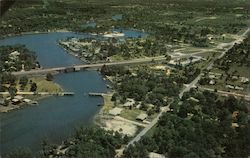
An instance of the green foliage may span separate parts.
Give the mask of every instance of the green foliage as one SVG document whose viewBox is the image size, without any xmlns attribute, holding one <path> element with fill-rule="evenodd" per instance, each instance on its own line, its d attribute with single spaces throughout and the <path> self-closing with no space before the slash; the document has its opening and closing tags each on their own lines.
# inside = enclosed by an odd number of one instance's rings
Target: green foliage
<svg viewBox="0 0 250 158">
<path fill-rule="evenodd" d="M 250 67 L 250 35 L 248 35 L 246 39 L 245 39 L 239 44 L 235 44 L 232 48 L 228 50 L 223 58 L 216 61 L 217 65 L 216 66 L 223 70 L 227 71 L 233 64 L 235 64 L 239 66 L 243 66 Z"/>
<path fill-rule="evenodd" d="M 139 143 L 135 143 L 134 145 L 127 146 L 129 147 L 125 149 L 127 150 L 124 150 L 124 156 L 122 157 L 127 158 L 143 158 L 148 156 L 148 152 L 145 148 L 143 144 Z"/>
<path fill-rule="evenodd" d="M 6 155 L 6 158 L 35 158 L 32 156 L 32 152 L 28 149 L 25 149 L 22 148 L 15 150 L 12 152 Z"/>
<path fill-rule="evenodd" d="M 26 76 L 22 76 L 19 80 L 19 84 L 20 84 L 22 89 L 24 89 L 28 82 L 28 78 Z"/>
<path fill-rule="evenodd" d="M 36 92 L 37 88 L 37 84 L 34 82 L 32 83 L 31 84 L 30 91 L 32 92 Z"/>
<path fill-rule="evenodd" d="M 46 74 L 46 80 L 48 81 L 52 81 L 54 77 L 53 76 L 51 73 L 47 73 L 49 74 Z"/>
<path fill-rule="evenodd" d="M 70 146 L 69 150 L 67 151 L 66 156 L 79 157 L 79 158 L 86 157 L 91 157 L 95 158 L 102 157 L 107 157 L 105 158 L 114 157 L 115 155 L 115 149 L 120 148 L 122 143 L 123 143 L 123 139 L 121 135 L 119 133 L 106 131 L 100 128 L 85 128 L 79 127 L 81 128 L 77 128 L 74 137 L 74 141 L 75 139 L 74 145 Z"/>
<path fill-rule="evenodd" d="M 164 99 L 167 95 L 169 97 L 176 96 L 178 93 L 182 83 L 175 83 L 174 80 L 178 77 L 174 75 L 173 75 L 169 77 L 163 72 L 158 72 L 154 70 L 152 70 L 147 67 L 141 67 L 133 73 L 129 73 L 121 75 L 118 76 L 117 79 L 116 83 L 114 87 L 118 92 L 120 100 L 123 100 L 123 98 L 133 98 L 137 101 L 144 101 L 144 102 L 153 104 L 157 106 L 165 106 L 168 102 Z M 113 69 L 110 70 L 113 71 Z"/>
<path fill-rule="evenodd" d="M 7 72 L 18 71 L 22 70 L 22 65 L 23 65 L 25 70 L 28 70 L 36 68 L 37 66 L 36 55 L 35 57 L 34 52 L 32 52 L 26 48 L 25 47 L 24 45 L 14 45 L 12 46 L 0 46 L 0 72 Z M 15 52 L 16 50 L 18 54 L 19 55 L 11 55 L 11 53 Z"/>
<path fill-rule="evenodd" d="M 14 85 L 16 80 L 16 77 L 10 73 L 4 72 L 5 73 L 1 73 L 0 76 L 0 83 L 3 84 L 7 84 Z"/>
<path fill-rule="evenodd" d="M 250 122 L 247 114 L 249 113 L 245 106 L 249 106 L 248 102 L 231 97 L 221 100 L 213 93 L 206 91 L 202 93 L 192 90 L 189 94 L 184 95 L 181 102 L 174 102 L 171 106 L 174 112 L 165 113 L 161 117 L 149 143 L 145 143 L 142 139 L 138 144 L 143 144 L 143 147 L 149 151 L 154 151 L 158 153 L 165 154 L 169 157 L 198 157 L 202 158 L 213 157 L 246 157 L 249 155 L 248 150 L 250 136 L 249 135 Z M 141 150 L 135 147 L 126 149 L 136 153 Z M 237 123 L 240 127 L 232 127 L 232 123 Z M 239 113 L 235 118 L 232 114 L 237 111 Z M 197 98 L 198 102 L 190 97 Z M 126 152 L 125 154 L 129 156 L 131 153 Z"/>
</svg>

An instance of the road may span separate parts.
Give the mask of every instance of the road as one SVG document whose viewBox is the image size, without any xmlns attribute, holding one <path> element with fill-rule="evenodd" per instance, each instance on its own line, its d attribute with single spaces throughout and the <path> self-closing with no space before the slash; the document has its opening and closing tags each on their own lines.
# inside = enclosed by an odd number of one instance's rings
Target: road
<svg viewBox="0 0 250 158">
<path fill-rule="evenodd" d="M 67 69 L 70 68 L 80 69 L 93 68 L 99 68 L 103 66 L 104 65 L 112 66 L 113 65 L 125 65 L 138 64 L 149 63 L 153 61 L 165 61 L 165 56 L 156 56 L 158 57 L 154 57 L 142 58 L 130 60 L 115 62 L 109 62 L 93 64 L 87 64 L 75 65 L 64 67 L 47 68 L 43 69 L 38 69 L 26 71 L 12 72 L 12 74 L 16 76 L 23 75 L 31 75 L 44 74 L 56 72 L 62 72 Z M 216 48 L 212 49 L 204 50 L 197 52 L 187 54 L 179 56 L 172 56 L 172 59 L 183 58 L 187 58 L 191 56 L 202 54 L 207 52 L 212 51 L 219 48 L 220 49 L 230 46 L 229 48 L 222 52 L 222 54 L 217 58 L 222 58 L 225 54 L 227 50 L 231 48 L 236 43 L 242 42 L 244 35 L 245 37 L 250 30 L 250 28 L 248 28 L 240 37 L 240 38 L 232 42 L 228 43 L 223 43 L 219 44 Z M 213 65 L 213 62 L 210 66 L 210 69 Z M 188 91 L 188 89 L 184 90 L 187 91 Z"/>
<path fill-rule="evenodd" d="M 222 95 L 227 96 L 232 95 L 236 97 L 242 97 L 246 99 L 244 100 L 250 100 L 250 95 L 242 94 L 233 92 L 229 92 L 220 90 L 217 90 L 216 93 L 218 93 Z M 201 87 L 198 88 L 201 90 L 205 90 L 215 92 L 215 90 L 211 88 Z"/>
<path fill-rule="evenodd" d="M 163 113 L 164 112 L 168 111 L 169 109 L 165 107 L 167 109 L 161 110 L 161 111 L 153 121 L 145 128 L 135 137 L 123 148 L 118 151 L 115 157 L 118 158 L 122 156 L 124 149 L 128 146 L 140 140 L 142 136 L 143 136 L 155 125 L 156 125 L 159 119 Z M 248 28 L 240 37 L 240 38 L 232 42 L 228 43 L 224 43 L 217 46 L 217 48 L 223 48 L 229 46 L 226 50 L 221 53 L 221 55 L 213 59 L 208 65 L 205 69 L 210 69 L 213 67 L 214 61 L 223 57 L 229 49 L 231 49 L 235 43 L 238 43 L 244 39 L 247 34 L 250 30 L 250 28 Z M 202 73 L 202 71 L 198 76 L 179 93 L 179 97 L 182 98 L 183 94 L 188 91 L 197 84 L 201 77 Z M 211 51 L 210 49 L 209 51 Z M 205 52 L 207 52 L 206 50 Z"/>
<path fill-rule="evenodd" d="M 223 43 L 218 45 L 217 48 L 224 49 L 222 48 L 229 47 L 227 48 L 217 57 L 212 60 L 205 69 L 210 70 L 211 70 L 214 64 L 214 63 L 217 59 L 221 59 L 226 53 L 227 51 L 233 47 L 235 43 L 237 43 L 242 42 L 245 37 L 250 30 L 250 28 L 248 28 L 240 37 L 240 38 L 235 40 L 235 41 L 228 43 Z M 181 91 L 179 95 L 179 98 L 183 98 L 182 97 L 184 93 L 189 91 L 193 86 L 194 88 L 196 84 L 197 84 L 201 77 L 202 73 L 202 71 L 196 78 Z"/>
<path fill-rule="evenodd" d="M 26 71 L 12 72 L 12 74 L 16 76 L 25 75 L 30 75 L 45 74 L 50 73 L 63 71 L 69 68 L 81 69 L 92 68 L 99 68 L 103 66 L 104 65 L 110 66 L 117 65 L 125 65 L 140 64 L 149 63 L 153 61 L 157 62 L 166 60 L 165 56 L 158 56 L 156 57 L 151 57 L 135 59 L 122 61 L 115 62 L 111 62 L 92 64 L 87 64 L 75 65 L 64 67 L 47 68 L 43 69 L 38 69 Z M 187 54 L 180 56 L 176 57 L 172 57 L 172 59 L 179 58 L 186 58 L 191 56 L 201 54 L 206 52 L 202 51 L 200 52 L 198 52 Z M 169 66 L 168 68 L 175 69 L 173 68 Z"/>
<path fill-rule="evenodd" d="M 159 119 L 162 115 L 163 113 L 169 111 L 169 109 L 170 111 L 169 106 L 172 102 L 167 106 L 166 107 L 162 107 L 161 111 L 157 116 L 157 117 L 152 120 L 141 132 L 140 130 L 140 133 L 135 136 L 137 137 L 135 137 L 123 148 L 118 151 L 115 157 L 118 158 L 122 156 L 123 154 L 124 149 L 135 142 L 139 141 L 141 138 L 143 136 L 154 126 L 156 125 Z"/>
</svg>

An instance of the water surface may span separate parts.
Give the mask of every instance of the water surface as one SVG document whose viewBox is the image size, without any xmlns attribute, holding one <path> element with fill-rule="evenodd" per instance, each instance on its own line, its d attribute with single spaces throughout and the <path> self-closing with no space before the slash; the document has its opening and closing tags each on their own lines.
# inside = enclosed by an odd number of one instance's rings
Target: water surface
<svg viewBox="0 0 250 158">
<path fill-rule="evenodd" d="M 75 92 L 75 96 L 55 97 L 55 96 L 40 100 L 38 106 L 28 106 L 20 110 L 13 111 L 8 113 L 1 113 L 0 118 L 1 122 L 0 127 L 0 132 L 1 136 L 0 143 L 0 151 L 1 155 L 5 153 L 10 152 L 16 148 L 21 147 L 27 147 L 34 151 L 41 149 L 41 144 L 42 140 L 48 140 L 52 143 L 59 143 L 70 135 L 74 131 L 74 127 L 81 125 L 86 126 L 92 125 L 94 116 L 98 111 L 100 107 L 96 106 L 102 102 L 102 98 L 96 97 L 91 97 L 87 95 L 90 92 L 107 92 L 106 83 L 97 71 L 86 71 L 81 72 L 64 74 L 59 74 L 55 76 L 54 81 L 62 86 L 67 91 Z M 81 63 L 83 62 L 68 53 L 57 44 L 58 40 L 67 38 L 68 37 L 91 37 L 87 34 L 80 34 L 69 32 L 57 33 L 35 34 L 12 37 L 0 40 L 0 45 L 5 45 L 24 44 L 29 49 L 36 52 L 37 58 L 42 67 L 47 67 L 68 66 Z M 143 36 L 146 35 L 137 31 L 125 30 L 119 30 L 125 33 L 126 37 L 136 37 Z"/>
</svg>

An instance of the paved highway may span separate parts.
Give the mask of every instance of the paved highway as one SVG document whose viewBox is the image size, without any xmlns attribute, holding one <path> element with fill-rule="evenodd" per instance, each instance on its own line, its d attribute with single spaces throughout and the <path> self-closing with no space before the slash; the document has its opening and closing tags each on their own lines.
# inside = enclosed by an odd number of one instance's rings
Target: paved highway
<svg viewBox="0 0 250 158">
<path fill-rule="evenodd" d="M 152 57 L 135 59 L 122 61 L 114 62 L 110 62 L 93 64 L 89 64 L 75 65 L 64 67 L 48 68 L 42 69 L 38 69 L 26 71 L 12 72 L 12 74 L 17 76 L 22 75 L 33 75 L 50 73 L 63 71 L 69 68 L 81 69 L 90 68 L 99 68 L 103 66 L 104 65 L 110 66 L 117 65 L 127 65 L 138 64 L 149 63 L 153 61 L 164 61 L 166 60 L 165 56 L 159 56 L 155 57 Z M 204 51 L 199 51 L 201 52 L 197 52 L 183 55 L 176 57 L 172 57 L 172 59 L 179 58 L 186 58 L 191 56 L 201 54 L 206 52 Z M 171 67 L 170 67 L 168 68 L 175 69 Z"/>
<path fill-rule="evenodd" d="M 126 147 L 140 140 L 142 136 L 146 134 L 158 121 L 164 111 L 165 112 L 169 110 L 168 106 L 167 108 L 166 106 L 165 109 L 161 110 L 161 111 L 153 121 L 145 128 L 135 137 L 126 145 Z M 231 46 L 230 47 L 221 53 L 222 54 L 210 62 L 206 68 L 207 69 L 211 69 L 215 60 L 223 57 L 230 48 L 232 48 L 235 43 L 238 43 L 244 39 L 247 34 L 250 30 L 250 28 L 248 28 L 240 37 L 240 38 L 230 43 L 221 44 L 216 47 L 222 46 L 222 48 L 229 46 Z M 183 94 L 188 91 L 197 84 L 200 79 L 202 74 L 200 73 L 192 82 L 179 93 L 179 97 L 182 98 Z M 122 156 L 124 148 L 123 148 L 119 150 L 115 157 L 118 158 Z"/>
<path fill-rule="evenodd" d="M 217 48 L 224 49 L 222 48 L 229 47 L 223 51 L 219 56 L 215 58 L 210 62 L 206 68 L 208 70 L 212 69 L 213 66 L 215 61 L 218 59 L 222 58 L 226 53 L 226 52 L 234 46 L 234 44 L 241 42 L 242 42 L 245 37 L 250 30 L 250 28 L 248 28 L 239 38 L 232 42 L 228 43 L 223 43 L 218 45 Z M 201 77 L 201 76 L 202 71 L 196 78 L 181 91 L 179 95 L 179 98 L 183 98 L 182 97 L 184 93 L 189 91 L 193 86 L 194 88 L 196 84 L 197 84 Z"/>
</svg>

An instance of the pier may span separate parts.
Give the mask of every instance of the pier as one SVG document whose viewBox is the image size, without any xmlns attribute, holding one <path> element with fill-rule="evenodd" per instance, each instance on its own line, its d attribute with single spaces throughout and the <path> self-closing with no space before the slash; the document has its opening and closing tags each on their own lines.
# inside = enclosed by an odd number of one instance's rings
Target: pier
<svg viewBox="0 0 250 158">
<path fill-rule="evenodd" d="M 104 93 L 95 93 L 91 92 L 90 91 L 89 96 L 102 96 L 106 94 Z"/>
<path fill-rule="evenodd" d="M 72 96 L 76 93 L 72 92 L 17 92 L 16 95 L 47 95 L 62 96 Z M 0 92 L 0 95 L 9 95 L 9 92 Z"/>
</svg>

